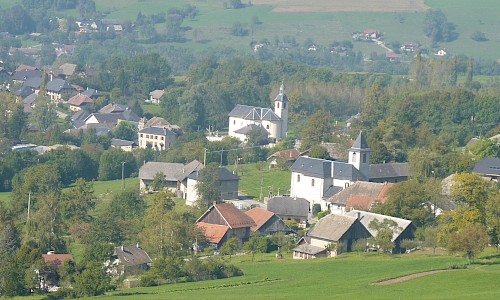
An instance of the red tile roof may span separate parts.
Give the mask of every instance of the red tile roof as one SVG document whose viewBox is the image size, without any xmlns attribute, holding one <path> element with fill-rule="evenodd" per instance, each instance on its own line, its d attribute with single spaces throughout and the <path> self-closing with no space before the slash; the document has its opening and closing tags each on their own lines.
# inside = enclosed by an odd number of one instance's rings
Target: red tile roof
<svg viewBox="0 0 500 300">
<path fill-rule="evenodd" d="M 54 263 L 59 265 L 63 263 L 65 260 L 69 260 L 74 261 L 73 255 L 71 254 L 42 254 L 42 256 L 44 260 L 45 263 Z"/>
<path fill-rule="evenodd" d="M 382 202 L 380 203 L 385 203 L 385 202 L 387 199 L 388 198 L 387 193 L 394 185 L 394 183 L 386 183 L 382 188 L 377 196 L 377 201 Z"/>
<path fill-rule="evenodd" d="M 69 99 L 67 102 L 68 104 L 76 106 L 80 106 L 85 103 L 94 103 L 94 101 L 90 98 L 87 96 L 81 94 L 77 94 Z"/>
<path fill-rule="evenodd" d="M 288 149 L 290 150 L 285 150 L 274 153 L 271 157 L 279 157 L 284 159 L 288 161 L 294 161 L 298 159 L 301 155 L 301 154 L 298 150 L 294 149 Z"/>
<path fill-rule="evenodd" d="M 220 203 L 213 206 L 220 214 L 226 222 L 228 226 L 232 229 L 236 228 L 251 227 L 256 225 L 254 221 L 248 216 L 237 208 L 231 203 Z M 213 208 L 209 209 L 210 210 Z"/>
<path fill-rule="evenodd" d="M 350 195 L 346 204 L 346 209 L 348 210 L 355 209 L 365 211 L 370 211 L 372 204 L 375 200 L 375 198 L 367 196 L 357 195 Z"/>
<path fill-rule="evenodd" d="M 199 222 L 195 225 L 199 228 L 204 232 L 204 235 L 208 242 L 215 244 L 219 244 L 220 242 L 224 237 L 229 229 L 229 227 L 227 226 L 222 225 L 210 224 L 202 222 Z"/>
<path fill-rule="evenodd" d="M 266 210 L 259 207 L 257 207 L 245 212 L 245 214 L 252 218 L 256 225 L 251 227 L 251 231 L 256 231 L 260 229 L 267 221 L 273 217 L 274 213 Z"/>
</svg>

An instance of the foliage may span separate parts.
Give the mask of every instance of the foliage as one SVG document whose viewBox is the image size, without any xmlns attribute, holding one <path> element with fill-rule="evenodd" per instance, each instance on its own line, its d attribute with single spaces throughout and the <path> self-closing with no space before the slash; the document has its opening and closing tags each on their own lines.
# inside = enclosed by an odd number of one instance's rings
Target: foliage
<svg viewBox="0 0 500 300">
<path fill-rule="evenodd" d="M 326 159 L 330 158 L 330 156 L 326 148 L 322 146 L 319 145 L 315 145 L 311 147 L 309 151 L 309 157 L 324 159 Z"/>
<path fill-rule="evenodd" d="M 219 167 L 215 164 L 208 164 L 205 168 L 200 171 L 197 182 L 195 186 L 198 198 L 196 203 L 198 207 L 202 209 L 206 209 L 210 207 L 214 202 L 219 203 L 222 201 L 220 192 L 219 188 L 220 184 L 219 179 Z"/>
<path fill-rule="evenodd" d="M 467 256 L 469 263 L 474 262 L 474 258 L 485 248 L 488 242 L 488 236 L 485 231 L 484 227 L 479 224 L 473 224 L 454 233 L 450 236 L 448 241 L 447 250 L 453 253 L 456 252 L 463 252 Z"/>
<path fill-rule="evenodd" d="M 488 39 L 484 33 L 485 32 L 479 31 L 474 31 L 470 36 L 471 39 L 478 42 L 483 42 L 488 41 Z"/>
<path fill-rule="evenodd" d="M 125 178 L 131 176 L 131 174 L 137 171 L 137 167 L 136 162 L 131 152 L 126 152 L 120 149 L 113 148 L 108 150 L 104 151 L 100 158 L 99 169 L 99 174 L 98 176 L 99 180 L 110 180 L 117 179 L 121 178 L 122 172 L 122 162 L 125 162 L 123 169 Z"/>
<path fill-rule="evenodd" d="M 153 191 L 161 191 L 167 186 L 167 182 L 165 178 L 165 175 L 161 172 L 156 174 L 155 175 L 151 184 L 150 187 Z"/>
<path fill-rule="evenodd" d="M 58 116 L 56 112 L 55 107 L 53 103 L 51 103 L 50 99 L 46 97 L 38 97 L 37 105 L 35 107 L 31 116 L 31 120 L 34 125 L 39 129 L 44 132 L 51 126 L 55 124 L 58 118 Z"/>
<path fill-rule="evenodd" d="M 102 295 L 103 294 L 111 289 L 110 278 L 106 273 L 103 264 L 98 262 L 88 264 L 80 273 L 75 275 L 74 290 L 77 297 L 92 296 Z"/>
<path fill-rule="evenodd" d="M 436 253 L 436 249 L 438 246 L 438 237 L 439 229 L 436 227 L 423 227 L 425 228 L 419 227 L 421 228 L 418 228 L 415 234 L 419 241 L 421 241 L 423 247 L 431 247 L 433 250 L 434 256 Z"/>
<path fill-rule="evenodd" d="M 394 247 L 393 236 L 395 233 L 399 233 L 403 229 L 401 229 L 396 222 L 388 219 L 381 221 L 374 219 L 369 223 L 369 228 L 376 231 L 376 235 L 373 238 L 372 243 L 379 247 L 380 251 L 385 252 L 391 252 Z"/>
<path fill-rule="evenodd" d="M 236 254 L 239 248 L 239 243 L 237 238 L 235 237 L 233 237 L 229 239 L 221 246 L 219 253 L 220 252 L 221 255 L 229 255 L 229 261 L 231 261 L 231 259 L 232 255 Z"/>
<path fill-rule="evenodd" d="M 127 190 L 114 194 L 108 208 L 107 212 L 111 213 L 115 217 L 124 220 L 129 220 L 140 219 L 143 215 L 146 209 L 146 206 L 143 200 L 139 195 L 137 191 L 133 190 Z"/>
<path fill-rule="evenodd" d="M 447 18 L 441 10 L 431 9 L 427 11 L 424 22 L 424 32 L 426 36 L 430 38 L 431 42 L 434 44 L 441 41 L 448 42 L 456 39 L 457 35 L 454 31 L 454 25 L 448 22 Z"/>
<path fill-rule="evenodd" d="M 324 210 L 326 211 L 322 211 L 317 214 L 318 220 L 319 220 L 324 217 L 329 215 L 332 212 L 329 210 Z"/>
<path fill-rule="evenodd" d="M 311 148 L 313 146 L 318 145 L 323 141 L 328 141 L 332 133 L 332 128 L 331 117 L 329 113 L 325 111 L 318 111 L 312 115 L 309 121 L 306 126 L 301 133 L 302 140 L 301 145 L 301 149 L 304 150 Z"/>
<path fill-rule="evenodd" d="M 117 126 L 114 128 L 113 133 L 115 137 L 116 138 L 124 140 L 132 141 L 137 139 L 137 126 L 130 122 L 124 121 L 120 121 Z"/>
<path fill-rule="evenodd" d="M 320 211 L 321 213 L 321 205 L 317 203 L 315 204 L 313 204 L 312 208 L 312 212 L 313 216 L 317 216 Z"/>
</svg>

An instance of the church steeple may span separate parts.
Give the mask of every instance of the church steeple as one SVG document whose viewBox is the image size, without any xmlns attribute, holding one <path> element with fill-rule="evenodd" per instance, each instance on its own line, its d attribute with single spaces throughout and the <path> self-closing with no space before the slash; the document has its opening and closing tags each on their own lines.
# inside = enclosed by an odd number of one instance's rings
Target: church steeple
<svg viewBox="0 0 500 300">
<path fill-rule="evenodd" d="M 363 131 L 360 131 L 360 133 L 352 146 L 349 150 L 349 164 L 354 166 L 365 176 L 367 180 L 369 179 L 370 165 L 370 157 L 371 149 L 369 148 Z"/>
<path fill-rule="evenodd" d="M 287 96 L 285 92 L 285 89 L 283 81 L 282 81 L 278 95 L 276 96 L 274 101 L 275 103 L 275 110 L 274 108 L 275 113 L 281 120 L 281 124 L 280 137 L 277 139 L 281 139 L 285 137 L 286 137 L 287 132 L 288 116 L 288 107 L 289 101 Z"/>
</svg>

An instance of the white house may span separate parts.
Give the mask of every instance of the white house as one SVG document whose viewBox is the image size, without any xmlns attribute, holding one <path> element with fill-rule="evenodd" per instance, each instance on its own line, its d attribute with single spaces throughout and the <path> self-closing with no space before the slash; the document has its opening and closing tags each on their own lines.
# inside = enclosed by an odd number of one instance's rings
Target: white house
<svg viewBox="0 0 500 300">
<path fill-rule="evenodd" d="M 138 135 L 138 140 L 139 148 L 144 149 L 150 147 L 159 151 L 169 149 L 176 139 L 183 134 L 182 130 L 179 126 L 171 124 L 164 119 L 159 117 L 155 117 L 150 120 L 146 122 L 144 118 L 140 120 L 138 126 L 139 130 Z"/>
<path fill-rule="evenodd" d="M 284 85 L 282 82 L 279 93 L 274 100 L 275 104 L 274 111 L 269 108 L 265 108 L 242 105 L 237 105 L 229 114 L 229 136 L 235 137 L 244 142 L 246 140 L 248 132 L 257 128 L 264 129 L 267 133 L 269 138 L 280 140 L 287 136 L 288 110 L 289 101 L 284 90 Z"/>
</svg>

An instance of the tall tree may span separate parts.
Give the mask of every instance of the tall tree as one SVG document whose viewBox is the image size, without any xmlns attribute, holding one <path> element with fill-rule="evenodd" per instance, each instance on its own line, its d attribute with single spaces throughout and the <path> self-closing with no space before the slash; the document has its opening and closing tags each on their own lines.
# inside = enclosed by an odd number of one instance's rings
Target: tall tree
<svg viewBox="0 0 500 300">
<path fill-rule="evenodd" d="M 206 209 L 210 207 L 214 202 L 220 203 L 222 201 L 219 186 L 220 186 L 219 177 L 219 166 L 213 163 L 208 165 L 200 171 L 197 182 L 195 186 L 196 191 L 198 196 L 196 203 L 198 207 L 202 209 Z"/>
</svg>

